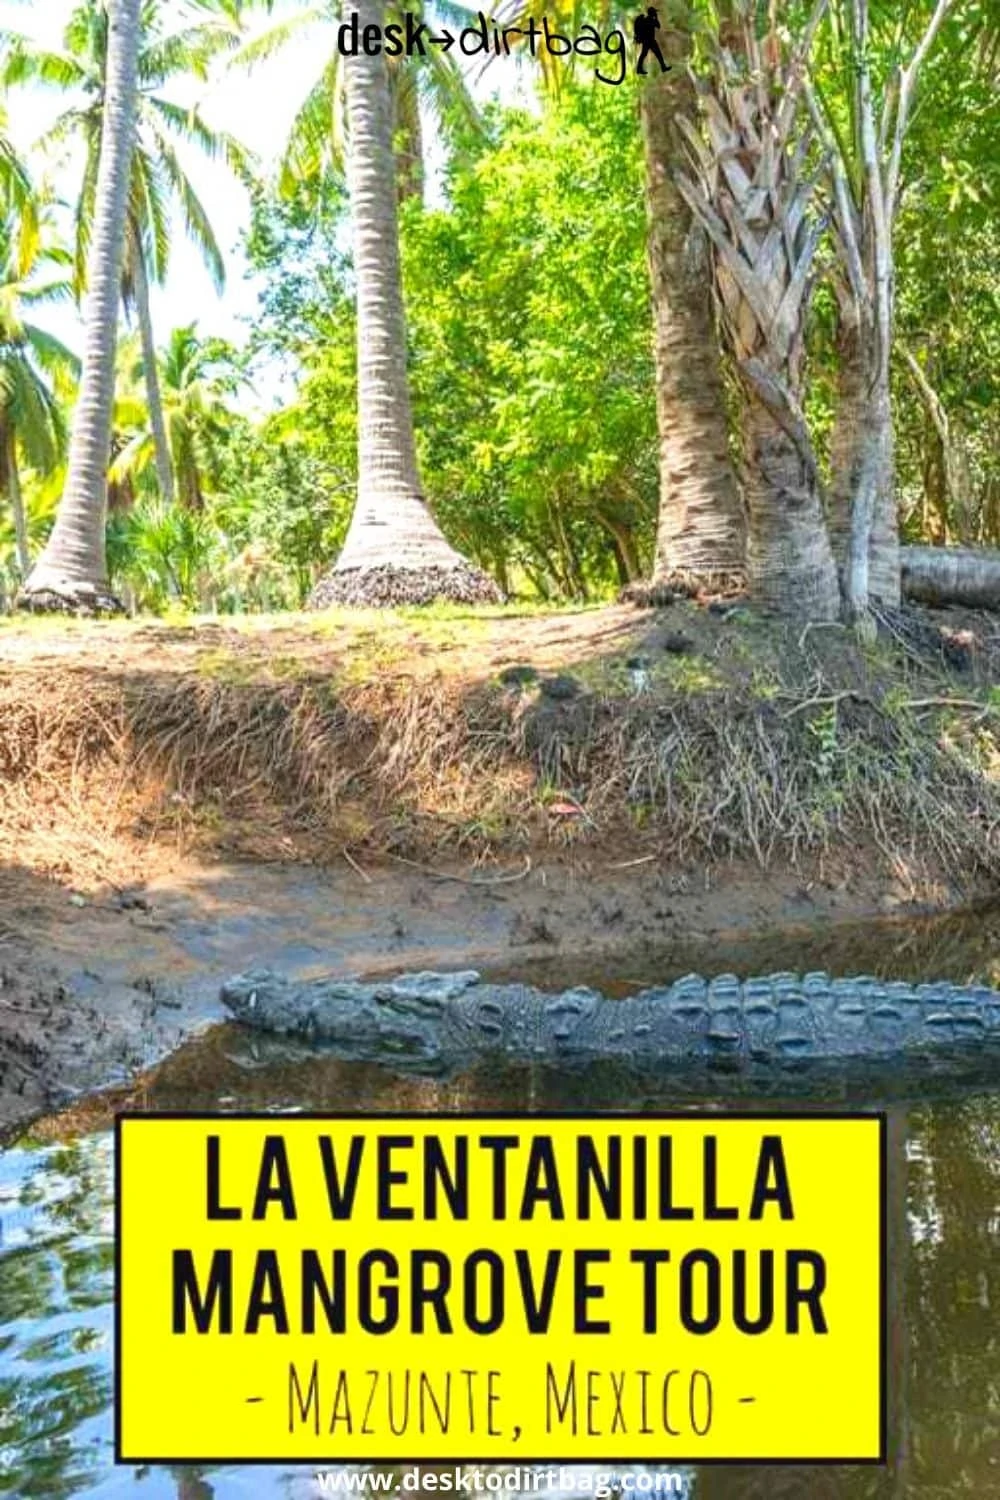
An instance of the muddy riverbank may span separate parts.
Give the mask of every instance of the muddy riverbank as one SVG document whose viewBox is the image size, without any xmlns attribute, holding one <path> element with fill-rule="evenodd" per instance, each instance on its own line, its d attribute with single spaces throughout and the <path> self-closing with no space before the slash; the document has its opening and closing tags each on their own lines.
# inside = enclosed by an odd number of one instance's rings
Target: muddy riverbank
<svg viewBox="0 0 1000 1500">
<path fill-rule="evenodd" d="M 676 599 L 667 609 L 368 611 L 192 623 L 0 621 L 0 1130 L 102 1085 L 123 1084 L 221 1016 L 217 990 L 227 976 L 261 963 L 298 975 L 470 966 L 559 987 L 608 954 L 625 982 L 640 955 L 656 955 L 647 979 L 667 979 L 688 969 L 876 968 L 881 951 L 925 931 L 921 919 L 1000 894 L 1000 711 L 994 698 L 1000 647 L 988 617 L 912 610 L 889 620 L 869 647 L 845 629 L 795 630 L 736 605 Z"/>
<path fill-rule="evenodd" d="M 935 917 L 976 893 L 941 885 L 887 884 L 883 876 L 804 869 L 764 878 L 756 868 L 730 866 L 712 872 L 661 867 L 655 861 L 600 867 L 593 859 L 553 857 L 484 871 L 469 867 L 424 871 L 401 866 L 321 870 L 295 865 L 177 865 L 170 873 L 126 889 L 103 887 L 82 893 L 28 871 L 8 869 L 0 875 L 0 1131 L 9 1136 L 19 1123 L 96 1088 L 127 1083 L 198 1031 L 224 1018 L 217 992 L 225 977 L 257 964 L 302 976 L 324 973 L 364 974 L 434 967 L 470 967 L 564 985 L 602 961 L 626 983 L 641 961 L 644 978 L 668 977 L 695 967 L 778 967 L 814 953 L 814 966 L 877 968 L 880 954 L 906 944 L 939 950 L 943 978 L 954 917 Z M 977 915 L 963 925 L 963 943 L 975 933 L 983 962 L 991 952 L 991 923 Z"/>
</svg>

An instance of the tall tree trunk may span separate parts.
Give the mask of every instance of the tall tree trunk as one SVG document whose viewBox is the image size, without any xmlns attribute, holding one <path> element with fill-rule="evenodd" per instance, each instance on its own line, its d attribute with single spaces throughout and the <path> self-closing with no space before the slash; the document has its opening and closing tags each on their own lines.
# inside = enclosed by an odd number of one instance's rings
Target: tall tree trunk
<svg viewBox="0 0 1000 1500">
<path fill-rule="evenodd" d="M 875 458 L 876 465 L 874 506 L 868 553 L 868 586 L 872 598 L 885 605 L 898 608 L 901 599 L 899 527 L 895 477 L 895 440 L 888 371 L 870 394 L 870 408 L 878 425 Z"/>
<path fill-rule="evenodd" d="M 847 300 L 838 317 L 836 344 L 837 368 L 837 386 L 830 449 L 830 483 L 827 495 L 828 528 L 836 562 L 842 574 L 846 566 L 850 538 L 852 501 L 856 488 L 856 467 L 858 455 L 858 433 L 863 411 L 865 382 L 860 328 L 854 306 Z"/>
<path fill-rule="evenodd" d="M 18 559 L 22 580 L 29 576 L 31 565 L 27 522 L 19 473 L 15 431 L 6 426 L 3 436 L 5 448 L 5 478 L 14 524 Z"/>
<path fill-rule="evenodd" d="M 835 558 L 843 579 L 846 598 L 858 601 L 870 597 L 896 608 L 900 601 L 898 520 L 896 511 L 893 427 L 887 375 L 872 368 L 876 343 L 873 329 L 863 327 L 853 307 L 841 309 L 837 340 L 838 382 L 834 426 L 831 441 L 831 482 L 828 500 L 828 521 Z"/>
<path fill-rule="evenodd" d="M 825 147 L 833 192 L 833 220 L 844 283 L 843 295 L 853 300 L 864 389 L 857 417 L 848 410 L 844 422 L 855 431 L 859 445 L 850 465 L 856 478 L 843 589 L 848 613 L 858 619 L 866 614 L 870 595 L 895 606 L 900 598 L 898 521 L 895 491 L 894 439 L 890 395 L 890 359 L 894 327 L 894 227 L 900 204 L 904 143 L 911 118 L 918 77 L 944 21 L 958 0 L 935 0 L 920 41 L 904 63 L 900 58 L 877 104 L 871 68 L 872 51 L 868 0 L 854 0 L 845 8 L 846 36 L 853 58 L 853 151 L 850 161 L 844 154 L 844 145 L 814 90 L 805 86 L 813 122 Z"/>
<path fill-rule="evenodd" d="M 616 555 L 616 564 L 619 570 L 621 585 L 626 587 L 636 582 L 640 576 L 640 566 L 633 529 L 629 526 L 602 512 L 598 518 L 612 537 Z"/>
<path fill-rule="evenodd" d="M 752 596 L 766 608 L 808 619 L 833 620 L 839 615 L 840 592 L 814 470 L 795 442 L 762 402 L 750 393 L 744 409 L 745 484 L 750 518 L 747 557 Z"/>
<path fill-rule="evenodd" d="M 130 266 L 136 313 L 142 347 L 144 380 L 153 439 L 158 482 L 163 500 L 169 505 L 173 504 L 175 492 L 172 458 L 167 433 L 157 361 L 156 346 L 151 314 L 149 285 L 145 256 L 140 232 L 134 224 L 130 231 Z"/>
<path fill-rule="evenodd" d="M 909 349 L 902 347 L 899 351 L 923 402 L 927 420 L 925 424 L 922 465 L 923 490 L 922 517 L 922 535 L 935 542 L 947 544 L 951 539 L 953 521 L 957 522 L 967 509 L 966 498 L 947 411 L 923 368 Z M 985 539 L 981 516 L 976 540 L 982 543 Z M 935 529 L 933 536 L 930 530 L 932 523 Z"/>
<path fill-rule="evenodd" d="M 107 585 L 105 526 L 120 292 L 125 243 L 128 191 L 136 122 L 138 61 L 142 0 L 108 0 L 108 49 L 100 157 L 95 194 L 93 230 L 88 263 L 88 288 L 84 314 L 85 336 L 80 387 L 74 416 L 66 485 L 51 536 L 22 591 L 21 600 L 30 607 L 50 607 L 89 610 L 118 609 Z"/>
<path fill-rule="evenodd" d="M 649 78 L 641 90 L 640 107 L 646 169 L 648 256 L 654 319 L 654 354 L 659 444 L 660 499 L 653 583 L 684 582 L 709 585 L 742 577 L 745 569 L 745 524 L 730 454 L 718 339 L 713 306 L 711 260 L 707 237 L 679 193 L 673 175 L 684 158 L 678 119 L 696 114 L 695 90 L 687 71 L 692 43 L 682 12 L 663 29 L 663 46 L 671 71 Z"/>
<path fill-rule="evenodd" d="M 406 340 L 399 255 L 396 178 L 392 147 L 391 104 L 385 58 L 360 54 L 344 60 L 347 101 L 349 182 L 354 231 L 354 266 L 357 289 L 359 461 L 357 502 L 345 545 L 333 572 L 320 582 L 312 596 L 312 605 L 422 603 L 441 597 L 470 602 L 499 600 L 497 586 L 449 545 L 428 510 L 420 488 L 406 364 Z M 359 27 L 384 24 L 385 0 L 358 0 Z"/>
<path fill-rule="evenodd" d="M 390 74 L 390 88 L 393 116 L 393 132 L 397 189 L 397 198 L 400 205 L 412 199 L 424 200 L 425 172 L 423 130 L 419 104 L 412 78 L 406 84 L 414 90 L 413 97 L 404 101 L 400 96 L 400 79 L 398 69 L 395 74 Z"/>
<path fill-rule="evenodd" d="M 744 483 L 749 519 L 747 562 L 751 595 L 763 605 L 788 615 L 834 621 L 840 613 L 840 588 L 822 504 L 814 453 L 802 411 L 805 330 L 812 284 L 812 267 L 823 224 L 810 209 L 816 183 L 804 170 L 810 135 L 799 123 L 802 78 L 809 47 L 823 13 L 824 0 L 815 0 L 811 21 L 786 57 L 775 31 L 759 40 L 750 16 L 740 13 L 743 44 L 739 57 L 720 53 L 713 86 L 703 97 L 703 133 L 689 121 L 681 122 L 697 172 L 677 172 L 678 189 L 711 238 L 721 320 L 739 375 L 744 398 L 742 416 Z"/>
</svg>

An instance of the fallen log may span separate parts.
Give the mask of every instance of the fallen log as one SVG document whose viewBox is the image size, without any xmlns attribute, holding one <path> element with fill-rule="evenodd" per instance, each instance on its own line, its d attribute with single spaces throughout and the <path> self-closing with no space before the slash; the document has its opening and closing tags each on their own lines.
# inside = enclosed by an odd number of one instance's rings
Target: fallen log
<svg viewBox="0 0 1000 1500">
<path fill-rule="evenodd" d="M 954 604 L 974 608 L 1000 611 L 1000 551 L 966 547 L 907 546 L 900 549 L 901 581 L 903 595 L 911 600 L 930 605 Z"/>
</svg>

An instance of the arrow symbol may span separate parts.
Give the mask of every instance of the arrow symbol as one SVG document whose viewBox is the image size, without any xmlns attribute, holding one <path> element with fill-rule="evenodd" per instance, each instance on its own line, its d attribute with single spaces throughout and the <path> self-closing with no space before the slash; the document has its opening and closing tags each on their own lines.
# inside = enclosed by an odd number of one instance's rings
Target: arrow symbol
<svg viewBox="0 0 1000 1500">
<path fill-rule="evenodd" d="M 454 45 L 455 37 L 446 29 L 441 37 L 431 36 L 429 39 L 432 44 L 441 46 L 445 53 Z"/>
</svg>

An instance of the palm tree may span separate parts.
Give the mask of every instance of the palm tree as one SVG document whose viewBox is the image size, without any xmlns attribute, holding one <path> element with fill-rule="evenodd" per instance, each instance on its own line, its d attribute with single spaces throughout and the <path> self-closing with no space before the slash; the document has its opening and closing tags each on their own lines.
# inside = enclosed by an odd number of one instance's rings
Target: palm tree
<svg viewBox="0 0 1000 1500">
<path fill-rule="evenodd" d="M 391 104 L 384 58 L 359 55 L 345 60 L 349 145 L 349 180 L 354 232 L 354 266 L 357 288 L 359 452 L 358 495 L 348 536 L 335 568 L 318 584 L 311 601 L 319 608 L 335 602 L 366 604 L 423 603 L 441 596 L 464 602 L 497 601 L 497 586 L 451 547 L 430 514 L 421 492 L 406 366 L 406 339 L 399 255 L 396 175 L 392 149 Z M 385 0 L 359 0 L 359 27 L 385 24 Z"/>
<path fill-rule="evenodd" d="M 896 606 L 900 598 L 899 542 L 895 492 L 894 438 L 890 394 L 890 373 L 895 305 L 894 276 L 894 228 L 902 193 L 902 158 L 920 72 L 956 0 L 934 0 L 923 34 L 904 66 L 900 59 L 890 68 L 879 101 L 873 79 L 872 56 L 875 44 L 867 0 L 834 0 L 830 37 L 835 68 L 846 105 L 846 121 L 840 121 L 823 96 L 811 87 L 807 93 L 813 120 L 829 154 L 840 275 L 837 284 L 840 313 L 840 390 L 833 443 L 834 481 L 832 496 L 833 529 L 844 571 L 845 595 L 851 613 L 864 617 L 871 596 Z M 892 19 L 896 51 L 906 28 Z"/>
<path fill-rule="evenodd" d="M 799 124 L 806 61 L 828 0 L 816 0 L 794 50 L 785 56 L 774 26 L 761 43 L 749 19 L 744 24 L 739 58 L 720 53 L 715 79 L 704 91 L 705 136 L 689 123 L 686 130 L 696 168 L 695 176 L 679 174 L 678 187 L 712 239 L 722 324 L 739 374 L 743 398 L 744 479 L 749 515 L 748 570 L 752 595 L 768 608 L 817 620 L 836 620 L 840 612 L 840 588 L 824 514 L 816 460 L 802 411 L 804 343 L 813 261 L 824 223 L 811 210 L 818 177 L 805 169 L 813 135 Z"/>
<path fill-rule="evenodd" d="M 346 112 L 347 159 L 354 234 L 354 268 L 357 290 L 359 451 L 357 500 L 346 542 L 334 568 L 318 584 L 309 601 L 318 609 L 337 603 L 371 605 L 429 602 L 439 596 L 465 602 L 494 602 L 501 597 L 496 584 L 449 545 L 426 505 L 420 481 L 406 364 L 406 337 L 399 251 L 398 204 L 401 174 L 393 155 L 393 125 L 398 120 L 386 57 L 360 55 L 329 60 L 298 116 L 285 158 L 285 177 L 307 179 L 338 159 L 341 81 Z M 336 5 L 322 4 L 279 26 L 242 51 L 241 61 L 252 65 L 276 51 L 300 24 L 340 20 Z M 356 6 L 359 28 L 386 23 L 386 0 L 367 0 Z M 450 60 L 445 66 L 455 81 L 459 77 Z"/>
<path fill-rule="evenodd" d="M 688 5 L 677 7 L 664 34 L 664 50 L 671 71 L 647 78 L 641 90 L 640 109 L 646 171 L 649 228 L 648 253 L 654 321 L 654 356 L 659 444 L 660 501 L 652 584 L 713 585 L 743 576 L 745 568 L 745 525 L 729 448 L 729 437 L 712 292 L 711 259 L 707 237 L 677 188 L 675 176 L 684 159 L 680 121 L 696 112 L 696 96 L 689 70 L 693 49 Z"/>
<path fill-rule="evenodd" d="M 168 345 L 158 362 L 158 385 L 162 389 L 164 429 L 180 504 L 186 511 L 203 511 L 207 494 L 215 487 L 219 454 L 233 423 L 230 402 L 246 380 L 234 361 L 232 349 L 220 341 L 199 339 L 195 323 L 173 331 Z M 122 350 L 124 375 L 117 414 L 134 431 L 111 465 L 111 479 L 114 484 L 140 486 L 156 462 L 156 444 L 151 421 L 142 421 L 142 404 L 130 396 L 147 364 L 144 346 L 139 355 L 132 344 Z"/>
<path fill-rule="evenodd" d="M 173 499 L 174 485 L 157 372 L 155 339 L 150 307 L 150 281 L 162 285 L 168 273 L 172 206 L 176 209 L 189 237 L 196 244 L 220 294 L 225 282 L 224 260 L 209 219 L 178 154 L 178 145 L 194 146 L 211 159 L 223 159 L 243 182 L 251 179 L 250 155 L 230 134 L 210 127 L 197 107 L 182 106 L 169 97 L 169 85 L 179 78 L 207 81 L 209 65 L 223 50 L 235 48 L 240 37 L 238 4 L 220 0 L 174 29 L 163 28 L 164 8 L 159 0 L 143 0 L 138 73 L 137 135 L 131 170 L 122 290 L 125 311 L 136 318 L 143 346 L 146 390 L 156 450 L 156 468 L 161 493 L 168 504 Z M 101 139 L 108 42 L 108 11 L 103 0 L 86 0 L 75 8 L 66 27 L 62 52 L 35 51 L 15 42 L 4 70 L 8 82 L 40 81 L 73 93 L 75 103 L 59 117 L 40 144 L 51 149 L 72 141 L 82 143 L 85 155 L 81 189 L 74 209 L 77 286 L 83 295 Z"/>
<path fill-rule="evenodd" d="M 340 175 L 344 164 L 346 96 L 345 60 L 335 42 L 345 11 L 339 0 L 319 0 L 316 4 L 298 6 L 293 13 L 246 44 L 233 59 L 234 66 L 251 68 L 275 55 L 296 37 L 315 35 L 323 64 L 294 119 L 280 166 L 280 184 L 287 193 L 318 184 L 328 170 Z M 478 130 L 482 123 L 461 68 L 452 53 L 433 48 L 425 59 L 386 58 L 386 67 L 392 106 L 392 135 L 395 153 L 398 201 L 422 197 L 424 180 L 424 145 L 421 107 L 429 109 L 439 127 L 445 128 L 454 117 Z M 434 11 L 458 27 L 468 24 L 469 15 L 449 0 L 435 0 Z M 424 8 L 422 1 L 407 8 L 418 15 Z M 266 10 L 272 10 L 272 0 L 263 0 Z"/>
<path fill-rule="evenodd" d="M 100 147 L 95 185 L 93 227 L 89 245 L 84 350 L 80 388 L 74 416 L 66 485 L 49 541 L 21 591 L 26 606 L 95 611 L 119 608 L 107 586 L 105 530 L 107 466 L 110 446 L 119 299 L 125 247 L 131 162 L 135 136 L 142 0 L 108 0 L 107 72 Z"/>
<path fill-rule="evenodd" d="M 28 169 L 11 142 L 8 131 L 8 115 L 5 107 L 0 103 L 0 214 L 4 217 L 13 214 L 18 220 L 21 232 L 27 241 L 37 229 L 38 198 Z"/>
<path fill-rule="evenodd" d="M 17 224 L 0 223 L 0 491 L 11 505 L 21 580 L 28 578 L 31 566 L 27 524 L 20 480 L 20 457 L 41 474 L 48 474 L 59 464 L 65 444 L 65 427 L 58 389 L 76 375 L 79 362 L 61 342 L 29 319 L 30 309 L 47 301 L 71 295 L 71 283 L 65 272 L 68 255 L 33 238 L 27 240 Z"/>
</svg>

